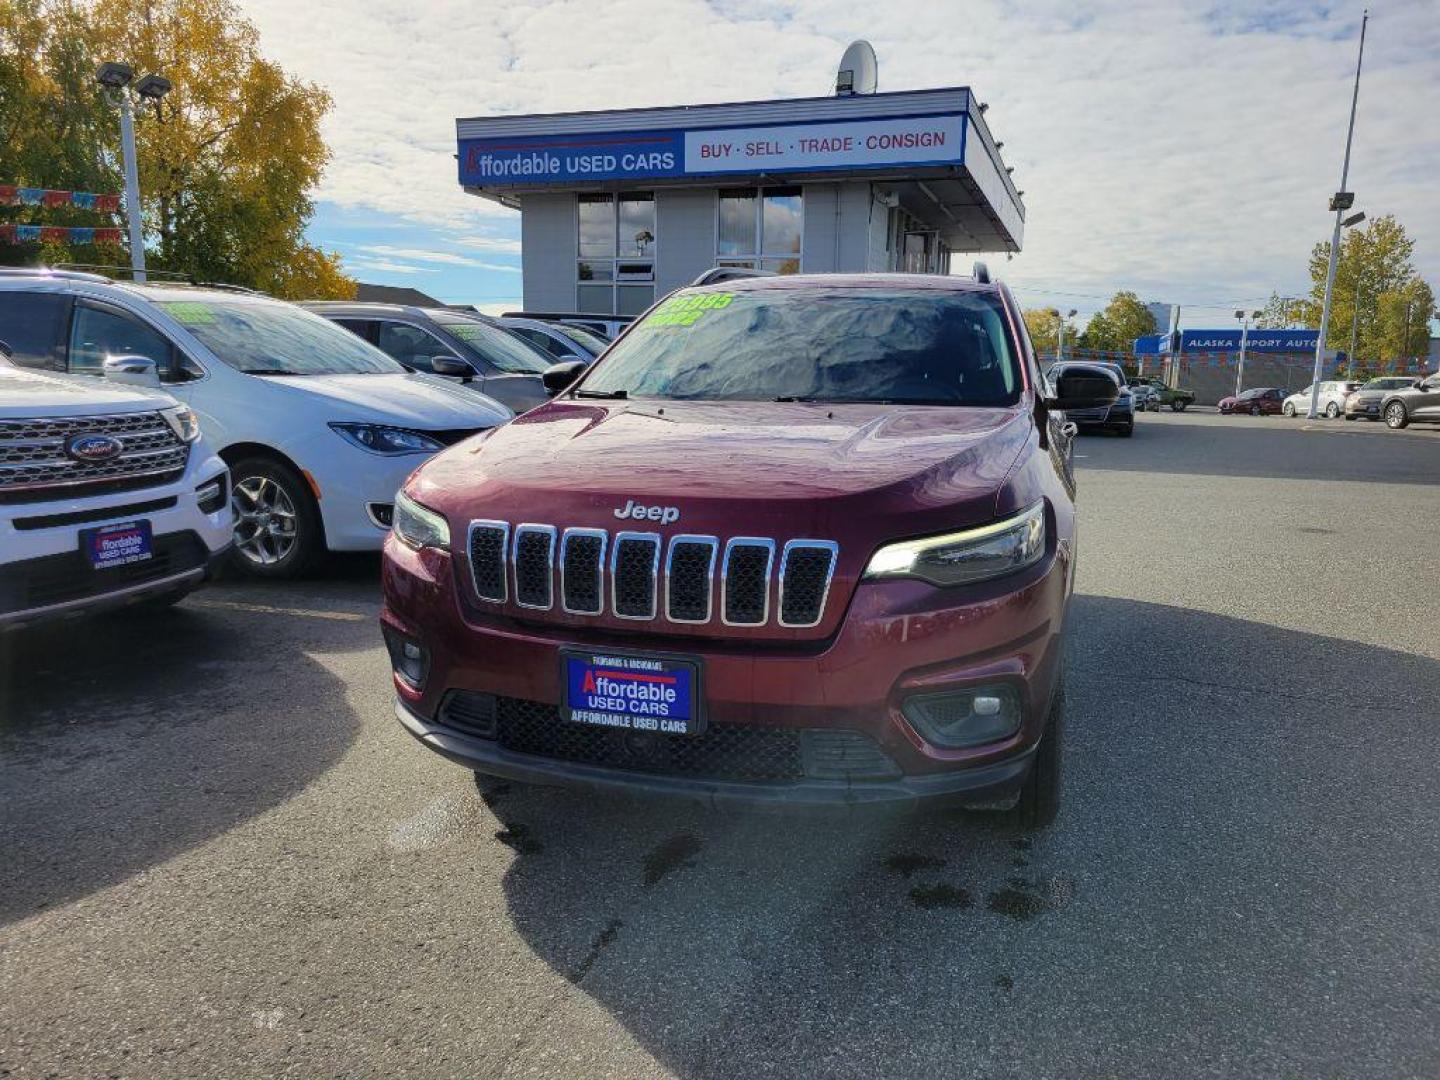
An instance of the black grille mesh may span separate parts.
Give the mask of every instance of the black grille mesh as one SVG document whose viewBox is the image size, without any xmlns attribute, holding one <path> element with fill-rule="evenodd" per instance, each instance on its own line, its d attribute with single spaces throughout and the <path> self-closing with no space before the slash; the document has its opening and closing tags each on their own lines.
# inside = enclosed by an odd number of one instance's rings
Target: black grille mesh
<svg viewBox="0 0 1440 1080">
<path fill-rule="evenodd" d="M 656 562 L 658 547 L 656 540 L 633 537 L 623 537 L 617 541 L 614 564 L 614 606 L 617 615 L 639 618 L 651 618 L 655 616 Z"/>
<path fill-rule="evenodd" d="M 206 547 L 195 533 L 188 531 L 154 536 L 151 559 L 95 570 L 79 550 L 0 565 L 0 614 L 32 609 L 100 596 L 120 589 L 141 585 L 205 566 L 208 554 Z"/>
<path fill-rule="evenodd" d="M 604 541 L 597 535 L 577 534 L 567 537 L 564 545 L 563 578 L 563 604 L 568 610 L 582 613 L 599 614 L 602 608 L 601 577 L 600 567 Z"/>
<path fill-rule="evenodd" d="M 834 555 L 829 547 L 811 547 L 795 546 L 787 552 L 782 572 L 783 580 L 780 620 L 783 624 L 798 626 L 811 626 L 820 620 Z"/>
<path fill-rule="evenodd" d="M 505 552 L 506 530 L 499 526 L 475 526 L 471 532 L 470 555 L 475 588 L 478 596 L 484 599 L 499 602 L 506 598 L 505 569 Z"/>
<path fill-rule="evenodd" d="M 803 777 L 799 730 L 712 724 L 699 736 L 671 736 L 596 728 L 562 720 L 556 706 L 520 699 L 499 697 L 495 737 L 506 750 L 540 757 L 649 773 L 732 780 L 789 780 Z"/>
<path fill-rule="evenodd" d="M 711 583 L 715 546 L 709 542 L 677 541 L 670 548 L 667 602 L 667 615 L 673 620 L 705 623 L 710 617 Z"/>
<path fill-rule="evenodd" d="M 768 566 L 771 555 L 767 547 L 755 544 L 739 544 L 731 549 L 726 570 L 724 619 L 731 624 L 756 625 L 765 622 L 769 579 Z"/>
<path fill-rule="evenodd" d="M 530 530 L 517 530 L 515 545 L 515 574 L 517 603 L 535 608 L 548 609 L 552 603 L 552 553 L 553 537 L 548 531 Z"/>
</svg>

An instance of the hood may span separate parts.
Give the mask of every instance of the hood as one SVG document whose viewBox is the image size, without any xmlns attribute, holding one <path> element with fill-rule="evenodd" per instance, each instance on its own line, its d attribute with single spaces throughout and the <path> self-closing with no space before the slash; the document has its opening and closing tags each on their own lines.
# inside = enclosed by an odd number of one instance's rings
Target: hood
<svg viewBox="0 0 1440 1080">
<path fill-rule="evenodd" d="M 613 529 L 655 529 L 654 523 L 616 519 L 615 510 L 629 504 L 677 507 L 680 516 L 669 532 L 830 539 L 859 532 L 892 538 L 948 530 L 994 519 L 997 495 L 1033 429 L 1026 409 L 734 402 L 588 402 L 564 400 L 542 407 L 487 436 L 438 455 L 418 473 L 410 489 L 420 500 L 459 521 L 480 517 Z"/>
<path fill-rule="evenodd" d="M 508 408 L 476 390 L 432 376 L 410 373 L 398 374 L 343 374 L 294 377 L 252 376 L 283 392 L 330 399 L 332 420 L 381 423 L 421 430 L 449 430 L 471 428 L 491 428 L 504 423 L 514 415 Z"/>
<path fill-rule="evenodd" d="M 0 365 L 0 417 L 31 417 L 45 415 L 82 416 L 161 409 L 176 406 L 175 399 L 159 391 L 110 382 L 98 377 L 71 375 Z"/>
</svg>

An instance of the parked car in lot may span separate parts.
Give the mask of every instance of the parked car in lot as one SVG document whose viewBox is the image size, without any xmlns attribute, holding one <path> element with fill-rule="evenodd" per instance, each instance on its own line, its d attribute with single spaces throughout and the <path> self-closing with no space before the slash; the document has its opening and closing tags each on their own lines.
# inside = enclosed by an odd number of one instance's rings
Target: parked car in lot
<svg viewBox="0 0 1440 1080">
<path fill-rule="evenodd" d="M 411 371 L 458 379 L 519 414 L 549 399 L 540 376 L 554 361 L 546 352 L 503 331 L 483 316 L 440 309 L 378 303 L 333 302 L 309 302 L 303 306 L 357 334 Z"/>
<path fill-rule="evenodd" d="M 0 630 L 126 604 L 170 605 L 200 585 L 231 544 L 232 523 L 226 465 L 203 441 L 195 414 L 165 394 L 90 379 L 32 371 L 3 362 L 0 366 Z"/>
<path fill-rule="evenodd" d="M 1401 429 L 1413 422 L 1440 423 L 1440 371 L 1432 374 L 1414 386 L 1391 391 L 1382 400 L 1381 409 L 1387 426 L 1393 429 Z"/>
<path fill-rule="evenodd" d="M 1345 399 L 1344 414 L 1347 421 L 1361 418 L 1374 421 L 1380 420 L 1382 403 L 1391 392 L 1414 387 L 1422 380 L 1413 377 L 1399 376 L 1376 377 L 1360 385 L 1358 389 Z"/>
<path fill-rule="evenodd" d="M 1147 381 L 1133 379 L 1128 383 L 1128 388 L 1134 400 L 1134 408 L 1136 412 L 1153 411 L 1160 411 L 1160 396 L 1156 388 Z"/>
<path fill-rule="evenodd" d="M 130 284 L 74 272 L 13 271 L 0 274 L 0 338 L 11 342 L 17 364 L 163 389 L 194 411 L 209 442 L 231 470 L 236 566 L 250 573 L 281 578 L 302 572 L 323 552 L 376 550 L 388 532 L 395 492 L 415 465 L 433 452 L 509 420 L 511 411 L 489 398 L 431 376 L 414 374 L 349 332 L 298 306 L 245 291 Z"/>
<path fill-rule="evenodd" d="M 552 363 L 580 360 L 587 364 L 592 363 L 609 344 L 609 340 L 601 337 L 584 328 L 564 323 L 521 318 L 503 317 L 495 320 L 494 324 L 543 351 Z"/>
<path fill-rule="evenodd" d="M 608 340 L 614 339 L 634 320 L 634 316 L 624 315 L 566 312 L 530 311 L 513 311 L 503 313 L 503 318 L 521 318 L 577 326 Z"/>
<path fill-rule="evenodd" d="M 1222 398 L 1218 404 L 1219 412 L 1223 414 L 1273 415 L 1281 412 L 1283 401 L 1286 395 L 1284 389 L 1274 388 L 1253 388 L 1240 394 Z"/>
<path fill-rule="evenodd" d="M 1360 386 L 1359 382 L 1336 381 L 1322 381 L 1320 387 L 1316 407 L 1319 414 L 1332 419 L 1340 415 L 1350 394 L 1358 390 Z M 1282 404 L 1282 414 L 1288 417 L 1293 417 L 1298 413 L 1308 416 L 1314 388 L 1314 383 L 1284 398 Z"/>
<path fill-rule="evenodd" d="M 1110 374 L 1080 365 L 1043 380 L 1010 291 L 982 279 L 891 275 L 758 277 L 671 295 L 550 403 L 419 468 L 402 491 L 384 561 L 383 630 L 391 654 L 399 721 L 428 747 L 478 772 L 523 780 L 781 805 L 905 802 L 944 794 L 974 803 L 1018 798 L 1017 817 L 1031 827 L 1049 821 L 1058 806 L 1064 692 L 1062 632 L 1075 561 L 1074 487 L 1065 414 L 1109 406 L 1120 391 Z"/>
<path fill-rule="evenodd" d="M 1194 402 L 1196 396 L 1193 390 L 1169 387 L 1160 377 L 1140 377 L 1136 376 L 1128 380 L 1132 390 L 1139 386 L 1145 385 L 1155 389 L 1159 406 L 1169 407 L 1172 411 L 1181 412 Z"/>
<path fill-rule="evenodd" d="M 1052 381 L 1067 374 L 1073 374 L 1087 370 L 1104 372 L 1117 383 L 1117 395 L 1110 404 L 1066 411 L 1066 419 L 1074 423 L 1083 431 L 1104 430 L 1113 431 L 1124 437 L 1132 437 L 1134 429 L 1134 397 L 1127 386 L 1123 370 L 1117 365 L 1088 361 L 1064 361 L 1052 365 L 1046 374 Z"/>
</svg>

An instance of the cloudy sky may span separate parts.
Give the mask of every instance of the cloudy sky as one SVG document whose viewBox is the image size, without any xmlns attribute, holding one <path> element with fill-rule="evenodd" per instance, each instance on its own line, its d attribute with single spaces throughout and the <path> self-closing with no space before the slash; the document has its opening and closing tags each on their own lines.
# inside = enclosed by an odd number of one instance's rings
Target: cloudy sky
<svg viewBox="0 0 1440 1080">
<path fill-rule="evenodd" d="M 520 300 L 518 214 L 461 193 L 454 160 L 454 117 L 713 102 L 826 94 L 845 43 L 864 36 L 877 48 L 882 91 L 969 84 L 991 107 L 987 118 L 1028 204 L 1024 251 L 1003 269 L 1027 305 L 1067 305 L 1089 314 L 1119 287 L 1185 306 L 1187 325 L 1229 325 L 1236 304 L 1260 304 L 1272 290 L 1296 296 L 1308 290 L 1307 254 L 1332 226 L 1324 205 L 1338 182 L 1362 6 L 1292 0 L 1074 0 L 1027 3 L 932 0 L 514 0 L 239 0 L 261 31 L 264 51 L 293 73 L 327 86 L 336 101 L 324 132 L 335 155 L 319 195 L 311 239 L 339 253 L 362 280 L 414 286 L 448 301 L 507 307 Z M 1417 242 L 1417 265 L 1440 288 L 1440 0 L 1382 0 L 1372 5 L 1350 186 L 1368 214 L 1395 213 Z"/>
</svg>

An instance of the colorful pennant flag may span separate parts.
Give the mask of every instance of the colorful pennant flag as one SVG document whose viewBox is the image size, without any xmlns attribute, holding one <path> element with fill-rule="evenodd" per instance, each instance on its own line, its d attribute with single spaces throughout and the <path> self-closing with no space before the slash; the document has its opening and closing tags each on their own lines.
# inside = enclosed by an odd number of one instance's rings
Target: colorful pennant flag
<svg viewBox="0 0 1440 1080">
<path fill-rule="evenodd" d="M 73 205 L 78 208 L 113 213 L 119 211 L 121 195 L 112 193 L 105 194 L 25 187 L 9 184 L 0 184 L 0 205 L 22 205 L 55 208 Z"/>
<path fill-rule="evenodd" d="M 4 224 L 0 226 L 0 243 L 58 242 L 77 245 L 100 244 L 121 244 L 122 230 L 117 227 L 102 228 Z"/>
<path fill-rule="evenodd" d="M 14 185 L 0 185 L 0 205 L 11 206 L 19 204 L 18 186 Z"/>
<path fill-rule="evenodd" d="M 35 206 L 42 205 L 45 193 L 45 189 L 39 188 L 32 188 L 20 187 L 19 192 L 20 202 L 24 205 Z"/>
</svg>

